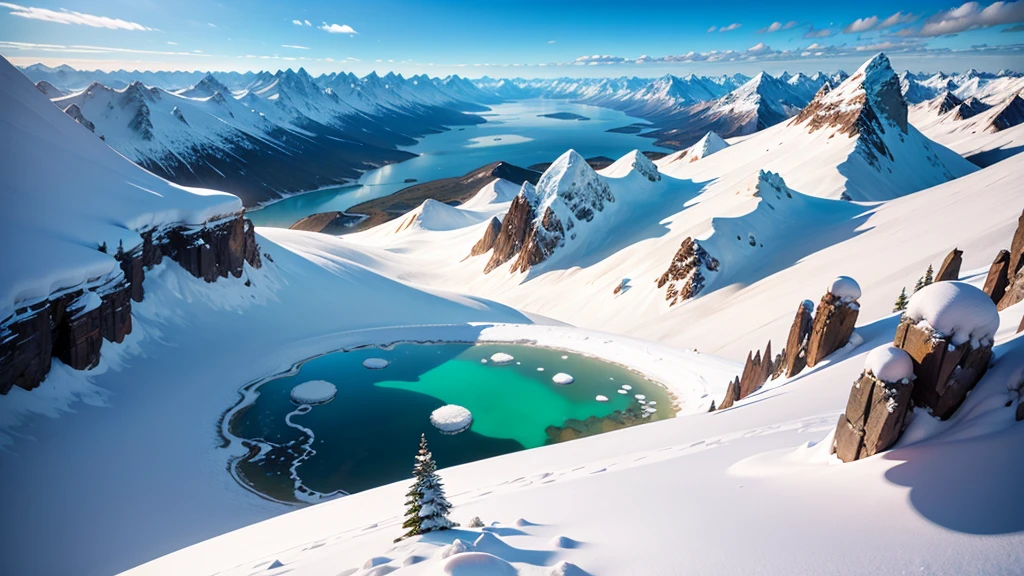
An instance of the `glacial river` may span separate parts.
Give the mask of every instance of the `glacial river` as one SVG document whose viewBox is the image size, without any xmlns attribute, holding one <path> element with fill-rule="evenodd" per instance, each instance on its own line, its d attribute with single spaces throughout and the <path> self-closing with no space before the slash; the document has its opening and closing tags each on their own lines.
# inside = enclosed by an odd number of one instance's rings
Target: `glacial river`
<svg viewBox="0 0 1024 576">
<path fill-rule="evenodd" d="M 488 122 L 473 126 L 457 126 L 446 132 L 426 136 L 408 150 L 420 156 L 365 173 L 358 183 L 295 195 L 247 213 L 257 226 L 287 227 L 303 217 L 319 212 L 344 210 L 362 202 L 391 194 L 411 185 L 407 180 L 412 179 L 421 182 L 462 175 L 487 164 L 501 160 L 523 167 L 536 163 L 552 161 L 571 147 L 586 157 L 603 156 L 617 158 L 633 149 L 671 151 L 654 145 L 653 140 L 632 134 L 606 132 L 612 128 L 618 128 L 643 121 L 617 111 L 562 101 L 535 99 L 493 106 L 491 111 L 482 113 Z M 541 116 L 554 113 L 568 113 L 585 117 L 590 120 L 566 120 Z"/>
</svg>

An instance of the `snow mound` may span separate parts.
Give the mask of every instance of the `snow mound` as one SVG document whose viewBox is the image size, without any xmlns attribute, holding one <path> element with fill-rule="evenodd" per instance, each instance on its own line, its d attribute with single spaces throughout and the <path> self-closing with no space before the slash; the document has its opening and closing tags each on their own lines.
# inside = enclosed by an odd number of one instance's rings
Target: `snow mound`
<svg viewBox="0 0 1024 576">
<path fill-rule="evenodd" d="M 395 231 L 400 232 L 407 229 L 416 228 L 431 231 L 447 231 L 459 229 L 477 223 L 477 218 L 473 213 L 443 203 L 433 199 L 427 199 L 418 207 L 403 217 Z"/>
<path fill-rule="evenodd" d="M 627 176 L 634 171 L 652 182 L 657 182 L 661 180 L 661 175 L 656 165 L 646 156 L 638 150 L 633 150 L 623 156 L 605 169 L 601 171 L 601 174 L 609 177 L 623 177 Z"/>
<path fill-rule="evenodd" d="M 290 394 L 292 401 L 298 404 L 320 404 L 329 402 L 334 398 L 337 392 L 336 386 L 329 382 L 322 380 L 313 380 L 297 385 L 292 389 Z"/>
<path fill-rule="evenodd" d="M 867 356 L 865 362 L 865 369 L 871 371 L 877 379 L 891 383 L 907 380 L 908 381 L 914 379 L 913 361 L 907 352 L 890 344 L 873 349 Z"/>
<path fill-rule="evenodd" d="M 854 301 L 860 298 L 862 294 L 860 286 L 854 279 L 847 276 L 839 276 L 833 280 L 827 290 L 835 296 L 845 301 Z"/>
<path fill-rule="evenodd" d="M 556 384 L 561 385 L 568 385 L 574 383 L 574 378 L 570 375 L 566 373 L 557 373 L 552 377 L 552 381 Z"/>
<path fill-rule="evenodd" d="M 442 560 L 456 555 L 465 553 L 472 550 L 472 545 L 467 543 L 460 539 L 456 538 L 450 545 L 445 546 L 439 551 L 438 555 Z"/>
<path fill-rule="evenodd" d="M 511 363 L 515 358 L 511 355 L 503 352 L 499 352 L 494 354 L 490 358 L 491 362 L 495 364 L 502 365 Z"/>
<path fill-rule="evenodd" d="M 941 281 L 926 286 L 911 296 L 905 315 L 916 322 L 924 322 L 935 331 L 952 338 L 952 344 L 959 345 L 969 341 L 976 347 L 980 345 L 990 343 L 999 326 L 1000 319 L 996 306 L 985 292 L 964 282 L 952 281 Z"/>
<path fill-rule="evenodd" d="M 690 162 L 694 162 L 726 148 L 730 145 L 716 133 L 710 130 L 704 137 L 691 147 L 688 156 Z"/>
<path fill-rule="evenodd" d="M 608 396 L 602 395 L 596 395 L 595 397 L 595 401 L 600 402 L 608 402 L 609 400 Z"/>
<path fill-rule="evenodd" d="M 552 566 L 548 574 L 550 576 L 588 576 L 589 573 L 585 571 L 573 563 L 565 561 L 561 561 Z"/>
<path fill-rule="evenodd" d="M 515 576 L 519 573 L 510 563 L 496 556 L 482 552 L 466 552 L 449 557 L 443 565 L 440 573 L 451 576 Z"/>
<path fill-rule="evenodd" d="M 381 369 L 385 368 L 389 365 L 389 361 L 385 359 L 381 358 L 366 358 L 362 363 L 363 366 L 368 369 Z"/>
<path fill-rule="evenodd" d="M 450 434 L 456 434 L 465 431 L 471 426 L 473 421 L 471 412 L 467 409 L 461 406 L 450 404 L 441 407 L 433 411 L 430 416 L 430 422 L 443 433 Z"/>
</svg>

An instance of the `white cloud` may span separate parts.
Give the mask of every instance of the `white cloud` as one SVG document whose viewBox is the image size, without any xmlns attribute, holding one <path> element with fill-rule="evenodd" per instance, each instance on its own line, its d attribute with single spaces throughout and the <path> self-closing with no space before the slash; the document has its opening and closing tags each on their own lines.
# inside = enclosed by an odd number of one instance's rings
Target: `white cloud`
<svg viewBox="0 0 1024 576">
<path fill-rule="evenodd" d="M 717 30 L 717 26 L 712 26 L 708 28 L 709 29 L 705 32 L 710 33 L 714 32 Z"/>
<path fill-rule="evenodd" d="M 799 22 L 793 21 L 789 21 L 785 23 L 780 22 L 776 21 L 767 27 L 760 30 L 759 29 L 759 33 L 770 33 L 784 30 L 788 30 L 797 26 Z"/>
<path fill-rule="evenodd" d="M 282 45 L 280 46 L 284 48 L 297 49 L 304 50 L 308 50 L 311 48 L 307 47 L 298 45 Z"/>
<path fill-rule="evenodd" d="M 153 29 L 134 22 L 126 21 L 121 19 L 99 16 L 66 10 L 57 11 L 41 8 L 22 6 L 4 2 L 0 2 L 0 6 L 11 10 L 10 15 L 23 18 L 64 24 L 81 25 L 99 28 L 116 29 L 140 31 L 149 31 Z"/>
<path fill-rule="evenodd" d="M 726 26 L 719 28 L 719 32 L 726 32 L 735 30 L 741 27 L 743 25 L 739 23 L 733 23 Z"/>
<path fill-rule="evenodd" d="M 887 18 L 877 26 L 878 31 L 895 26 L 908 23 L 913 21 L 918 17 L 912 14 L 900 12 L 896 12 L 896 13 Z"/>
<path fill-rule="evenodd" d="M 332 34 L 348 34 L 353 35 L 358 34 L 350 25 L 328 24 L 325 22 L 318 28 Z"/>
<path fill-rule="evenodd" d="M 201 54 L 202 52 L 202 50 L 193 50 L 193 52 L 197 54 Z"/>
<path fill-rule="evenodd" d="M 167 41 L 167 44 L 170 45 L 178 45 L 178 43 L 171 41 Z"/>
<path fill-rule="evenodd" d="M 976 28 L 985 28 L 998 25 L 1019 23 L 1024 22 L 1024 1 L 1006 2 L 998 1 L 982 9 L 978 2 L 968 2 L 956 8 L 936 14 L 927 20 L 917 34 L 921 36 L 939 36 L 959 33 Z"/>
<path fill-rule="evenodd" d="M 877 16 L 869 16 L 871 17 L 858 19 L 847 26 L 844 30 L 845 33 L 859 33 L 868 31 L 874 28 L 877 24 L 879 20 Z"/>
<path fill-rule="evenodd" d="M 293 21 L 292 19 L 292 24 L 298 26 L 302 26 L 303 24 L 303 22 L 301 20 L 295 19 Z"/>
<path fill-rule="evenodd" d="M 772 52 L 773 51 L 771 47 L 762 42 L 761 42 L 749 48 L 745 51 L 750 54 L 758 55 Z"/>
<path fill-rule="evenodd" d="M 556 42 L 556 40 L 551 40 L 546 43 L 551 44 L 557 43 Z"/>
<path fill-rule="evenodd" d="M 309 20 L 303 20 L 304 25 L 308 27 L 308 26 L 312 26 L 312 25 Z"/>
<path fill-rule="evenodd" d="M 812 25 L 808 31 L 804 33 L 803 38 L 807 39 L 812 38 L 826 38 L 831 36 L 834 34 L 833 30 L 827 28 L 825 29 L 817 29 Z"/>
<path fill-rule="evenodd" d="M 619 63 L 628 62 L 627 58 L 609 55 L 591 55 L 587 56 L 582 56 L 576 59 L 573 63 L 579 65 L 617 64 Z"/>
<path fill-rule="evenodd" d="M 0 50 L 27 50 L 47 52 L 76 53 L 91 53 L 95 54 L 112 53 L 180 56 L 201 57 L 207 55 L 190 52 L 165 51 L 119 48 L 85 45 L 61 45 L 6 41 L 0 41 Z"/>
<path fill-rule="evenodd" d="M 217 25 L 211 22 L 208 22 L 208 26 L 212 28 L 217 28 Z"/>
</svg>

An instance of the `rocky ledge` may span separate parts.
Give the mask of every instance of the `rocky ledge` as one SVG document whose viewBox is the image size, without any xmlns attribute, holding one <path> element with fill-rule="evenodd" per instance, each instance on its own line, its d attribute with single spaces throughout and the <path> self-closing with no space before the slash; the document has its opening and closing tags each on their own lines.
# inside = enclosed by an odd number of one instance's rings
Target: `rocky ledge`
<svg viewBox="0 0 1024 576">
<path fill-rule="evenodd" d="M 160 231 L 150 230 L 142 234 L 142 243 L 126 251 L 122 246 L 111 256 L 119 262 L 119 269 L 106 277 L 50 295 L 47 299 L 22 306 L 0 323 L 0 394 L 6 394 L 14 385 L 29 390 L 38 387 L 48 373 L 55 357 L 76 370 L 91 369 L 98 364 L 103 340 L 119 343 L 132 331 L 131 303 L 143 301 L 145 271 L 160 263 L 165 256 L 175 261 L 194 276 L 209 282 L 230 276 L 242 277 L 245 262 L 256 269 L 262 265 L 252 223 L 241 214 L 199 226 L 180 226 Z"/>
</svg>

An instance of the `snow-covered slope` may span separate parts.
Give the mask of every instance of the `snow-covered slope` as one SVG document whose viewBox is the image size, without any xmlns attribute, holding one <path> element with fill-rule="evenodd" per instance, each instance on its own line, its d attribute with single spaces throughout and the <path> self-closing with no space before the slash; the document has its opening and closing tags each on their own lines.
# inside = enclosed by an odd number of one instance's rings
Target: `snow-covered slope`
<svg viewBox="0 0 1024 576">
<path fill-rule="evenodd" d="M 942 103 L 953 101 L 957 97 L 946 95 L 938 97 L 933 101 L 914 106 L 910 110 L 909 120 L 931 139 L 953 150 L 980 166 L 986 166 L 1011 157 L 1024 151 L 1024 100 L 1015 91 L 998 101 L 990 95 L 988 104 L 972 97 L 943 112 Z"/>
</svg>

